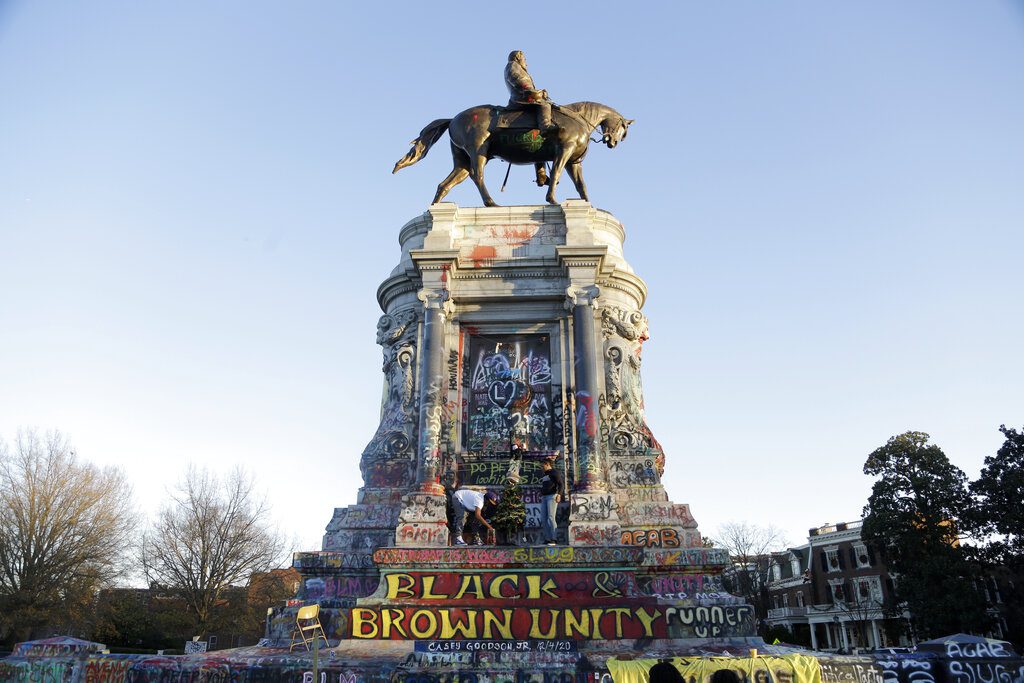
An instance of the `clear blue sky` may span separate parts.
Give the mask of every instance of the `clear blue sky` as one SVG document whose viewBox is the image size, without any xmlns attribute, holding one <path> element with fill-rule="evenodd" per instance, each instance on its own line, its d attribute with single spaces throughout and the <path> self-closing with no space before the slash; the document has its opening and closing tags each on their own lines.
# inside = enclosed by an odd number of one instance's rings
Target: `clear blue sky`
<svg viewBox="0 0 1024 683">
<path fill-rule="evenodd" d="M 777 524 L 798 544 L 812 525 L 858 518 L 872 482 L 860 472 L 867 453 L 908 428 L 927 432 L 972 477 L 1001 442 L 998 425 L 1024 425 L 1022 279 L 1024 208 L 1024 3 L 1007 1 L 568 3 L 112 2 L 6 1 L 0 7 L 0 433 L 10 439 L 20 425 L 62 429 L 88 460 L 125 466 L 143 509 L 151 509 L 189 461 L 219 469 L 243 462 L 259 475 L 284 529 L 314 550 L 334 507 L 355 502 L 358 459 L 376 424 L 381 382 L 375 289 L 397 261 L 397 230 L 424 209 L 451 163 L 444 143 L 419 164 L 392 176 L 389 170 L 424 124 L 472 105 L 506 100 L 502 71 L 509 50 L 524 49 L 534 77 L 558 102 L 604 101 L 637 121 L 621 147 L 592 149 L 584 167 L 592 199 L 627 225 L 627 257 L 650 287 L 644 373 L 649 422 L 668 454 L 665 484 L 676 502 L 688 502 L 705 533 L 728 519 Z M 500 203 L 541 203 L 525 169 L 514 168 L 508 192 L 497 194 L 504 168 L 490 166 L 490 187 Z M 449 196 L 461 205 L 480 205 L 467 182 Z"/>
</svg>

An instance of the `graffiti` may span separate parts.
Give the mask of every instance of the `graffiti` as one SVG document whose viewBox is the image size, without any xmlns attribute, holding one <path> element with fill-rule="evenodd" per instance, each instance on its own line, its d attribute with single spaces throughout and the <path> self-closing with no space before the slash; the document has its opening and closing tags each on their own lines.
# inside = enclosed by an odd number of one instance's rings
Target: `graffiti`
<svg viewBox="0 0 1024 683">
<path fill-rule="evenodd" d="M 565 421 L 567 417 L 564 412 L 562 397 L 559 391 L 552 396 L 551 402 L 552 424 L 553 429 L 552 434 L 552 446 L 557 447 L 563 445 L 566 429 Z"/>
<path fill-rule="evenodd" d="M 638 463 L 635 459 L 620 459 L 612 459 L 609 469 L 612 484 L 617 488 L 622 488 L 634 486 L 652 486 L 660 483 L 652 459 L 644 459 Z"/>
<path fill-rule="evenodd" d="M 641 594 L 661 597 L 673 596 L 678 599 L 718 597 L 733 597 L 724 592 L 720 575 L 700 574 L 659 574 L 657 575 L 642 575 L 637 577 L 638 590 Z"/>
<path fill-rule="evenodd" d="M 369 554 L 365 555 L 332 551 L 313 551 L 311 552 L 298 552 L 293 554 L 293 567 L 300 570 L 305 570 L 305 573 L 343 568 L 375 568 L 373 557 Z"/>
<path fill-rule="evenodd" d="M 490 459 L 469 459 L 462 465 L 460 481 L 464 484 L 476 486 L 495 486 L 504 484 L 509 464 L 507 452 L 501 456 Z M 525 486 L 539 486 L 542 471 L 539 460 L 527 459 L 522 464 L 520 470 L 521 484 Z"/>
<path fill-rule="evenodd" d="M 585 639 L 666 637 L 667 631 L 664 616 L 659 608 L 643 606 L 637 607 L 504 608 L 484 608 L 480 609 L 435 607 L 368 608 L 358 607 L 352 609 L 352 638 L 363 639 L 407 640 L 412 639 L 483 639 L 520 640 Z"/>
<path fill-rule="evenodd" d="M 597 416 L 593 408 L 592 402 L 592 398 L 588 392 L 580 390 L 576 394 L 576 424 L 577 432 L 582 443 L 585 437 L 589 440 L 593 440 L 596 435 L 596 422 Z"/>
<path fill-rule="evenodd" d="M 378 547 L 392 544 L 394 537 L 394 532 L 390 530 L 342 530 L 324 534 L 323 547 L 332 551 L 339 551 L 348 550 L 369 552 Z"/>
<path fill-rule="evenodd" d="M 435 522 L 445 519 L 447 502 L 444 496 L 436 495 L 413 494 L 403 497 L 399 519 L 403 522 Z"/>
<path fill-rule="evenodd" d="M 323 577 L 309 577 L 304 579 L 299 597 L 304 601 L 312 601 L 326 598 L 349 597 L 363 597 L 371 594 L 377 589 L 378 581 L 376 577 L 364 576 L 327 576 Z"/>
<path fill-rule="evenodd" d="M 865 660 L 861 663 L 852 661 L 842 662 L 820 660 L 821 676 L 822 683 L 884 683 L 884 675 L 881 669 L 869 660 Z"/>
<path fill-rule="evenodd" d="M 437 384 L 432 382 L 423 398 L 422 416 L 421 455 L 421 463 L 424 471 L 436 474 L 440 461 L 440 445 L 443 405 L 440 395 L 440 388 Z"/>
<path fill-rule="evenodd" d="M 625 530 L 621 531 L 621 544 L 649 547 L 675 548 L 680 547 L 680 540 L 677 530 L 672 528 L 665 528 L 663 529 L 647 529 Z"/>
<path fill-rule="evenodd" d="M 447 522 L 441 521 L 432 523 L 423 523 L 417 522 L 400 524 L 395 533 L 396 541 L 402 545 L 416 544 L 435 545 L 447 544 L 448 538 Z"/>
<path fill-rule="evenodd" d="M 932 661 L 906 658 L 901 658 L 888 660 L 882 659 L 876 660 L 876 664 L 882 669 L 884 683 L 935 683 L 935 678 Z"/>
<path fill-rule="evenodd" d="M 458 389 L 459 365 L 459 353 L 455 350 L 450 350 L 447 363 L 448 369 L 448 389 L 454 391 Z"/>
<path fill-rule="evenodd" d="M 668 502 L 668 494 L 661 485 L 650 485 L 648 486 L 632 486 L 626 489 L 625 493 L 629 501 L 634 502 Z"/>
<path fill-rule="evenodd" d="M 618 543 L 620 536 L 620 531 L 618 525 L 583 525 L 575 524 L 570 525 L 569 531 L 571 538 L 571 542 L 575 545 L 592 545 L 597 546 L 614 545 Z"/>
<path fill-rule="evenodd" d="M 361 504 L 336 509 L 334 516 L 326 529 L 329 532 L 346 528 L 352 529 L 393 527 L 398 521 L 398 510 L 392 507 L 377 505 L 369 505 Z"/>
<path fill-rule="evenodd" d="M 946 656 L 953 658 L 987 658 L 1010 657 L 1015 655 L 1006 649 L 1003 643 L 999 642 L 986 643 L 986 642 L 971 643 L 949 642 L 945 644 L 946 652 Z"/>
<path fill-rule="evenodd" d="M 610 518 L 618 511 L 619 507 L 611 494 L 602 494 L 598 495 L 573 495 L 571 503 L 571 518 L 575 521 L 602 521 Z"/>
<path fill-rule="evenodd" d="M 753 620 L 753 608 L 748 605 L 717 605 L 713 606 L 683 607 L 666 607 L 665 617 L 673 638 L 698 637 L 698 638 L 751 636 L 755 635 Z"/>
<path fill-rule="evenodd" d="M 383 360 L 382 371 L 385 378 L 385 394 L 381 414 L 381 421 L 372 439 L 363 452 L 363 461 L 376 457 L 409 454 L 414 440 L 415 420 L 415 374 L 416 352 L 415 339 L 418 328 L 418 315 L 414 309 L 382 316 L 378 323 L 377 342 L 382 346 Z"/>
<path fill-rule="evenodd" d="M 638 565 L 645 559 L 645 552 L 642 548 L 553 546 L 549 547 L 481 547 L 405 548 L 383 547 L 374 551 L 370 566 L 377 565 L 384 568 L 427 565 L 433 568 L 449 566 L 461 567 L 472 566 L 479 567 L 527 564 L 532 567 L 578 565 L 584 566 L 603 565 Z M 335 553 L 296 553 L 294 567 L 302 569 L 333 565 L 340 566 Z M 319 565 L 310 556 L 329 556 L 321 560 Z M 684 553 L 690 551 L 673 551 L 677 553 Z"/>
<path fill-rule="evenodd" d="M 415 479 L 415 463 L 410 459 L 403 458 L 401 459 L 384 459 L 364 461 L 362 465 L 364 482 L 367 487 L 409 487 Z"/>
<path fill-rule="evenodd" d="M 494 338 L 477 336 L 470 337 L 470 357 L 474 359 L 469 382 L 469 398 L 466 443 L 470 452 L 508 452 L 514 443 L 524 451 L 548 450 L 552 443 L 552 432 L 550 344 L 548 335 L 520 335 Z"/>
<path fill-rule="evenodd" d="M 585 571 L 534 572 L 509 573 L 487 572 L 453 573 L 414 573 L 398 572 L 385 574 L 382 582 L 387 600 L 414 601 L 469 601 L 486 603 L 496 601 L 498 605 L 507 600 L 544 600 L 569 598 L 575 601 L 608 598 L 634 597 L 638 595 L 632 575 L 626 572 L 610 571 L 589 572 Z"/>
<path fill-rule="evenodd" d="M 85 683 L 119 683 L 125 680 L 128 671 L 132 664 L 131 661 L 122 660 L 100 659 L 90 658 L 85 667 Z"/>
<path fill-rule="evenodd" d="M 1009 662 L 995 661 L 950 660 L 946 664 L 949 683 L 1018 683 L 1024 679 L 1024 667 L 1019 660 L 1012 666 Z M 1007 654 L 998 656 L 1008 657 L 1011 655 Z"/>
<path fill-rule="evenodd" d="M 687 548 L 676 550 L 649 550 L 645 556 L 645 564 L 656 566 L 691 566 L 728 565 L 728 551 L 721 548 Z"/>
<path fill-rule="evenodd" d="M 646 523 L 679 526 L 686 528 L 696 528 L 696 523 L 690 512 L 688 504 L 674 504 L 670 502 L 631 502 L 623 507 L 623 518 L 631 524 L 634 520 L 638 524 Z"/>
</svg>

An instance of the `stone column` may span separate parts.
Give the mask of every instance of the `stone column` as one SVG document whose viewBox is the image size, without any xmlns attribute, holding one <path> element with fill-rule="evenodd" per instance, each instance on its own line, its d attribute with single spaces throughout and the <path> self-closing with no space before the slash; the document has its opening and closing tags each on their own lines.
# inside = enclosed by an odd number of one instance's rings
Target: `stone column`
<svg viewBox="0 0 1024 683">
<path fill-rule="evenodd" d="M 445 317 L 442 309 L 446 301 L 446 292 L 423 288 L 417 295 L 424 304 L 424 321 L 419 393 L 419 440 L 417 454 L 416 486 L 419 492 L 443 496 L 444 490 L 440 482 L 440 434 L 444 394 L 442 386 L 443 379 L 443 360 L 445 341 Z"/>
<path fill-rule="evenodd" d="M 455 213 L 447 207 L 439 207 L 442 221 L 432 214 L 434 223 L 425 241 L 428 248 L 410 251 L 410 256 L 417 268 L 422 286 L 416 296 L 423 304 L 423 330 L 418 371 L 418 441 L 416 445 L 416 481 L 414 490 L 403 497 L 395 534 L 395 545 L 409 547 L 448 546 L 449 532 L 447 527 L 445 490 L 440 481 L 440 439 L 446 388 L 443 372 L 446 341 L 445 324 L 453 308 L 448 295 L 448 275 L 458 255 L 457 251 L 445 248 L 450 242 L 449 226 L 446 221 Z"/>
<path fill-rule="evenodd" d="M 571 286 L 567 291 L 567 304 L 571 309 L 573 321 L 574 362 L 575 384 L 574 389 L 576 444 L 579 475 L 576 481 L 575 490 L 581 493 L 601 492 L 606 490 L 606 473 L 602 466 L 598 400 L 600 392 L 598 381 L 598 363 L 599 355 L 597 349 L 594 307 L 600 290 L 595 286 L 580 288 Z"/>
<path fill-rule="evenodd" d="M 809 622 L 811 643 L 812 650 L 816 651 L 818 650 L 818 646 L 816 628 L 816 624 L 812 622 Z"/>
</svg>

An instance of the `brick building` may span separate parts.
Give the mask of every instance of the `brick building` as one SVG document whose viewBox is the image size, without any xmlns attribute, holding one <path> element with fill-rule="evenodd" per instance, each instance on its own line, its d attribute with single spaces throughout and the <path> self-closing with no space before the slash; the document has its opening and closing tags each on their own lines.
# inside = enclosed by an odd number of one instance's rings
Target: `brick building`
<svg viewBox="0 0 1024 683">
<path fill-rule="evenodd" d="M 767 619 L 768 626 L 783 626 L 818 650 L 847 650 L 912 645 L 906 635 L 893 636 L 907 630 L 888 623 L 882 607 L 894 590 L 891 577 L 879 554 L 860 539 L 861 520 L 809 529 L 808 544 L 773 554 L 768 585 L 769 607 Z M 909 619 L 909 614 L 904 614 L 902 619 Z"/>
</svg>

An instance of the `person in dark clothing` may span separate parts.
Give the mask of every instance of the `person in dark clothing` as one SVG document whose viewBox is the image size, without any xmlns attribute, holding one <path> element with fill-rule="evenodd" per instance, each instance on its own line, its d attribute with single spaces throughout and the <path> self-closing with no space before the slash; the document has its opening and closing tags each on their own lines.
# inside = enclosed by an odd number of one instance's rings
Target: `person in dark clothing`
<svg viewBox="0 0 1024 683">
<path fill-rule="evenodd" d="M 541 486 L 544 540 L 547 545 L 552 546 L 557 544 L 557 528 L 556 519 L 557 507 L 563 485 L 561 474 L 554 468 L 555 458 L 551 457 L 544 460 L 542 464 L 543 473 L 541 479 Z"/>
<path fill-rule="evenodd" d="M 650 683 L 685 683 L 684 678 L 676 667 L 667 659 L 660 659 L 658 663 L 651 668 L 648 673 Z"/>
</svg>

